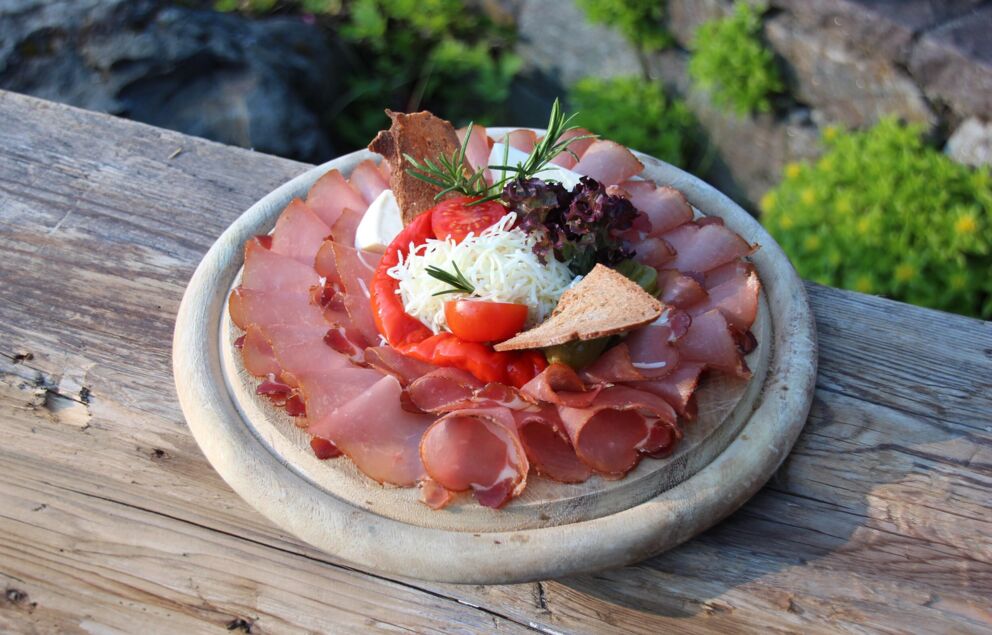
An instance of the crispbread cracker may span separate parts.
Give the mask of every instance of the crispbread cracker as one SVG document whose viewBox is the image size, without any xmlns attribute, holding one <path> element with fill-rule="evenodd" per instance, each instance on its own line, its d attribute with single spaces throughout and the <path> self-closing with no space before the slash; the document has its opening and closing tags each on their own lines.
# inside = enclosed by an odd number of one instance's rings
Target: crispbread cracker
<svg viewBox="0 0 992 635">
<path fill-rule="evenodd" d="M 543 323 L 494 346 L 495 350 L 500 351 L 539 348 L 561 344 L 575 340 L 588 340 L 615 334 L 648 324 L 660 316 L 664 306 L 658 299 L 646 292 L 638 285 L 621 274 L 598 263 L 590 273 L 577 284 L 562 295 L 554 311 Z"/>
</svg>

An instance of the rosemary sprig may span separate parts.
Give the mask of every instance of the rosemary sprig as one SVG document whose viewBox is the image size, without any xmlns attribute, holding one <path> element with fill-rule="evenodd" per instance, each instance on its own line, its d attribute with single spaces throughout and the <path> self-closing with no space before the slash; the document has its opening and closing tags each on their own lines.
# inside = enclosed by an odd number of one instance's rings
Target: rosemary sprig
<svg viewBox="0 0 992 635">
<path fill-rule="evenodd" d="M 453 287 L 452 289 L 437 292 L 431 295 L 436 296 L 454 293 L 463 293 L 473 294 L 475 290 L 474 286 L 466 279 L 455 263 L 452 263 L 455 273 L 453 274 L 435 266 L 430 266 L 425 269 L 427 274 Z"/>
</svg>

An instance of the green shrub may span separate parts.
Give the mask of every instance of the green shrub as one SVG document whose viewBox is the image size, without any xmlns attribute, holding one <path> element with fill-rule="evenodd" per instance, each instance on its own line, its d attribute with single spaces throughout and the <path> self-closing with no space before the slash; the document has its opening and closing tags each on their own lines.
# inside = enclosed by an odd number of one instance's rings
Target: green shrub
<svg viewBox="0 0 992 635">
<path fill-rule="evenodd" d="M 762 199 L 763 221 L 795 263 L 801 275 L 822 284 L 838 286 L 988 319 L 992 318 L 992 181 L 988 168 L 975 171 L 954 162 L 921 141 L 919 126 L 906 127 L 889 117 L 867 132 L 844 132 L 832 127 L 823 131 L 826 152 L 817 162 L 786 165 L 783 181 Z"/>
<path fill-rule="evenodd" d="M 716 105 L 741 115 L 771 110 L 771 96 L 783 90 L 783 84 L 772 53 L 762 42 L 760 12 L 740 0 L 729 17 L 703 23 L 695 33 L 689 68 L 690 76 L 702 87 L 709 91 L 712 99 Z"/>
<path fill-rule="evenodd" d="M 694 118 L 688 108 L 681 100 L 668 98 L 659 84 L 636 77 L 624 77 L 605 80 L 589 77 L 581 80 L 574 85 L 568 95 L 569 108 L 577 114 L 576 123 L 602 136 L 657 157 L 678 166 L 685 166 L 688 162 L 695 125 Z"/>
<path fill-rule="evenodd" d="M 672 44 L 672 39 L 664 24 L 665 14 L 665 2 L 661 0 L 579 0 L 579 4 L 591 21 L 608 25 L 617 29 L 630 41 L 644 51 L 653 51 L 663 49 Z"/>
</svg>

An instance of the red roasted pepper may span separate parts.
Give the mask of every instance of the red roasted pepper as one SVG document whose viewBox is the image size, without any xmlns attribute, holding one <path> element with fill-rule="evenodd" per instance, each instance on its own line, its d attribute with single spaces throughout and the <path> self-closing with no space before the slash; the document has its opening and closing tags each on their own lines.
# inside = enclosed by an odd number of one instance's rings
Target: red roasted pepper
<svg viewBox="0 0 992 635">
<path fill-rule="evenodd" d="M 415 218 L 389 245 L 372 279 L 370 291 L 375 326 L 391 345 L 405 355 L 440 366 L 458 367 L 471 373 L 483 382 L 495 382 L 520 387 L 541 372 L 548 365 L 541 351 L 497 352 L 489 345 L 464 341 L 449 332 L 435 334 L 421 322 L 406 312 L 398 293 L 398 281 L 388 275 L 387 271 L 398 263 L 400 254 L 405 254 L 410 244 L 418 245 L 433 237 L 432 212 L 428 211 Z"/>
</svg>

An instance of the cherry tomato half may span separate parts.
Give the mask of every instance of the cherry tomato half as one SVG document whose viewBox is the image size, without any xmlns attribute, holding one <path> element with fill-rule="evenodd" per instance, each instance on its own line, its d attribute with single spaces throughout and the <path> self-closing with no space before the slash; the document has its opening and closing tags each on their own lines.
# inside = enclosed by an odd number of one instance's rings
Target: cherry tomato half
<svg viewBox="0 0 992 635">
<path fill-rule="evenodd" d="M 474 197 L 457 197 L 444 200 L 432 209 L 432 230 L 438 239 L 452 238 L 458 243 L 470 233 L 477 235 L 483 230 L 494 224 L 507 213 L 507 209 L 497 201 L 489 201 L 475 205 L 469 205 L 478 199 Z"/>
<path fill-rule="evenodd" d="M 462 340 L 470 342 L 496 342 L 508 339 L 522 330 L 527 317 L 527 305 L 462 299 L 445 302 L 445 316 L 448 327 L 455 336 Z"/>
</svg>

